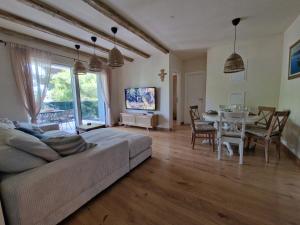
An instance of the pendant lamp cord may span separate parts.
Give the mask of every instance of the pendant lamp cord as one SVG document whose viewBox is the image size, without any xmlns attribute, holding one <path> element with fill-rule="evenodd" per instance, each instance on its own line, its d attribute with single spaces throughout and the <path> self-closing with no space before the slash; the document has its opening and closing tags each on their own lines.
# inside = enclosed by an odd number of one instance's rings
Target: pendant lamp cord
<svg viewBox="0 0 300 225">
<path fill-rule="evenodd" d="M 114 32 L 114 47 L 116 47 L 115 34 Z"/>
<path fill-rule="evenodd" d="M 236 30 L 236 26 L 235 25 L 235 30 L 234 43 L 234 54 L 236 51 L 236 32 L 237 34 Z"/>
</svg>

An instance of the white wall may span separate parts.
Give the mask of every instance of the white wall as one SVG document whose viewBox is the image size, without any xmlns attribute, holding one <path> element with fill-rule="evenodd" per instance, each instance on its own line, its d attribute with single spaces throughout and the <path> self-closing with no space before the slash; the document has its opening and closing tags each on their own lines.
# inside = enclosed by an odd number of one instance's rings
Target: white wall
<svg viewBox="0 0 300 225">
<path fill-rule="evenodd" d="M 238 48 L 237 52 L 242 56 L 246 65 L 246 81 L 237 82 L 229 79 L 230 74 L 225 75 L 223 72 L 224 68 L 224 63 L 233 50 L 232 44 L 226 44 L 208 49 L 207 66 L 206 110 L 213 109 L 217 110 L 219 105 L 229 104 L 229 97 L 232 92 L 240 92 L 245 91 L 245 104 L 255 110 L 259 105 L 270 106 L 277 106 L 278 104 L 281 73 L 282 49 L 283 36 L 280 34 L 268 37 L 242 42 L 238 42 Z"/>
<path fill-rule="evenodd" d="M 127 110 L 125 109 L 124 90 L 125 88 L 136 87 L 157 87 L 157 110 L 155 113 L 159 114 L 159 127 L 164 128 L 170 128 L 170 92 L 169 69 L 169 55 L 163 54 L 156 54 L 158 55 L 153 55 L 148 59 L 136 59 L 131 63 L 127 63 L 122 67 L 118 69 L 113 70 L 113 77 L 112 82 L 113 86 L 112 97 L 112 104 L 119 103 L 119 108 L 113 109 L 114 118 L 117 122 L 119 119 L 119 113 Z M 167 74 L 163 83 L 158 75 L 161 69 L 164 69 Z M 146 111 L 134 110 L 130 110 L 130 112 L 137 112 L 141 113 Z"/>
<path fill-rule="evenodd" d="M 26 111 L 25 110 L 22 103 L 21 98 L 16 86 L 12 71 L 11 63 L 8 48 L 1 45 L 0 50 L 0 118 L 8 118 L 12 120 L 27 121 Z"/>
<path fill-rule="evenodd" d="M 284 142 L 292 152 L 300 158 L 300 98 L 299 100 L 300 92 L 300 77 L 292 80 L 288 80 L 289 56 L 289 50 L 290 46 L 300 39 L 300 15 L 291 25 L 284 34 L 283 48 L 282 67 L 281 86 L 280 90 L 279 107 L 281 109 L 291 109 L 291 114 L 284 132 L 283 137 Z"/>
<path fill-rule="evenodd" d="M 202 54 L 198 57 L 186 60 L 183 61 L 183 69 L 184 73 L 189 73 L 201 71 L 206 71 L 207 69 L 207 54 L 205 53 Z"/>
</svg>

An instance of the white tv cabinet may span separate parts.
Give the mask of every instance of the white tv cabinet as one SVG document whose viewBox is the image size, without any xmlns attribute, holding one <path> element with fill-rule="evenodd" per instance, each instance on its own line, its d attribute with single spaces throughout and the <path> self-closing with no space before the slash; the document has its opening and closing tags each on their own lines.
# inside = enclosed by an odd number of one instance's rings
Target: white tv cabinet
<svg viewBox="0 0 300 225">
<path fill-rule="evenodd" d="M 121 113 L 121 124 L 131 126 L 143 127 L 148 129 L 150 128 L 154 129 L 157 127 L 158 123 L 158 115 L 154 114 L 150 114 L 126 113 Z"/>
</svg>

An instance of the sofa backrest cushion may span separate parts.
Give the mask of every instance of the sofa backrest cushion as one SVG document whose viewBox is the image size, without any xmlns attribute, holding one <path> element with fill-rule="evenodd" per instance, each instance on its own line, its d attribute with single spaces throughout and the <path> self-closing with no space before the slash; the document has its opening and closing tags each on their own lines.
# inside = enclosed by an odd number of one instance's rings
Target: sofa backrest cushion
<svg viewBox="0 0 300 225">
<path fill-rule="evenodd" d="M 53 149 L 62 156 L 66 156 L 82 152 L 87 150 L 96 146 L 97 144 L 92 143 L 88 143 L 79 135 L 71 135 L 73 136 L 56 137 L 52 137 L 41 139 L 43 142 Z"/>
<path fill-rule="evenodd" d="M 38 138 L 34 136 L 24 132 L 17 130 L 8 130 L 7 133 L 10 137 L 8 137 L 6 141 L 8 145 L 15 148 L 19 150 L 21 150 L 35 156 L 43 159 L 50 162 L 53 161 L 57 160 L 61 158 L 59 154 L 44 143 Z"/>
<path fill-rule="evenodd" d="M 0 172 L 3 173 L 17 173 L 21 172 L 41 166 L 47 163 L 48 162 L 44 160 L 33 155 L 27 153 L 23 151 L 17 149 L 7 144 L 7 140 L 10 136 L 7 131 L 8 130 L 14 130 L 12 129 L 6 129 L 0 128 Z"/>
</svg>

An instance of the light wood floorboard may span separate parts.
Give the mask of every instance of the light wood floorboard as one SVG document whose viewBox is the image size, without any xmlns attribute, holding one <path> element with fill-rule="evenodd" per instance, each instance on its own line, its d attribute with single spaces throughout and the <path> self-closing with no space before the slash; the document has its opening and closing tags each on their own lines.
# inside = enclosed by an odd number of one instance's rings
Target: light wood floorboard
<svg viewBox="0 0 300 225">
<path fill-rule="evenodd" d="M 149 135 L 153 138 L 153 156 L 105 191 L 100 194 L 64 221 L 60 225 L 245 225 L 293 225 L 300 224 L 300 167 L 282 151 L 282 159 L 277 163 L 274 149 L 270 152 L 270 165 L 265 165 L 263 148 L 258 147 L 255 152 L 246 152 L 244 158 L 244 165 L 239 165 L 237 153 L 232 158 L 223 153 L 222 161 L 217 161 L 216 154 L 209 145 L 199 144 L 195 146 L 195 150 L 191 150 L 190 139 L 190 127 L 180 126 L 174 132 L 160 131 L 150 131 Z M 115 129 L 147 134 L 145 130 L 137 128 L 126 128 L 120 127 Z"/>
</svg>

